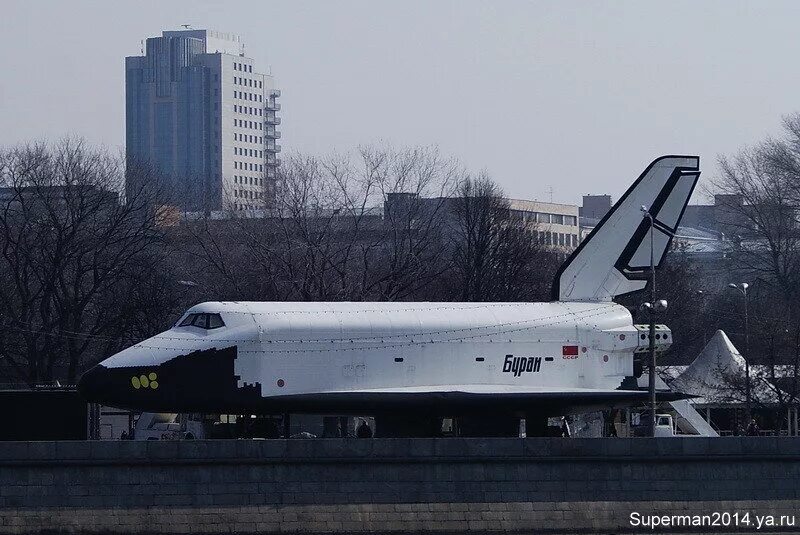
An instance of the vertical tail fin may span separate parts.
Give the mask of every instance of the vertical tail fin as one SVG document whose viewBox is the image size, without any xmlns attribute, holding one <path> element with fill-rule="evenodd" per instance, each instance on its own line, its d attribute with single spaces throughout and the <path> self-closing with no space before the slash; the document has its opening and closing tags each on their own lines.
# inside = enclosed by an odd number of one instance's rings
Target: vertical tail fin
<svg viewBox="0 0 800 535">
<path fill-rule="evenodd" d="M 644 289 L 650 264 L 649 220 L 643 217 L 641 207 L 645 206 L 654 219 L 654 263 L 657 269 L 666 253 L 699 177 L 699 156 L 663 156 L 653 161 L 560 268 L 556 275 L 552 290 L 554 300 L 567 301 L 609 301 L 617 296 Z"/>
</svg>

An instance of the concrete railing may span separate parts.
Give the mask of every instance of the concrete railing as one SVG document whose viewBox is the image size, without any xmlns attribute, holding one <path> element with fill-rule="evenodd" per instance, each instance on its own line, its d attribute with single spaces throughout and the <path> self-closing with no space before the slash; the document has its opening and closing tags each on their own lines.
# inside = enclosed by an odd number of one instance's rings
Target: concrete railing
<svg viewBox="0 0 800 535">
<path fill-rule="evenodd" d="M 0 442 L 0 532 L 24 533 L 48 530 L 123 532 L 150 531 L 163 533 L 236 531 L 245 532 L 461 531 L 614 532 L 639 531 L 629 523 L 632 511 L 644 514 L 686 512 L 693 514 L 722 510 L 752 514 L 794 514 L 800 504 L 800 439 L 783 437 L 736 437 L 728 438 L 604 439 L 356 439 L 148 442 Z"/>
</svg>

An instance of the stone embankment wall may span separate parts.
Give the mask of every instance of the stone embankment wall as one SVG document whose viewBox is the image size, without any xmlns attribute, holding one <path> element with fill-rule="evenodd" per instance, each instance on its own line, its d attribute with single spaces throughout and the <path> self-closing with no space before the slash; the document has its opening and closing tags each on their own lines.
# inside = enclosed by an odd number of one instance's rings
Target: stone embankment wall
<svg viewBox="0 0 800 535">
<path fill-rule="evenodd" d="M 756 515 L 774 515 L 773 523 L 790 522 L 800 511 L 800 440 L 792 438 L 734 438 L 606 439 L 410 439 L 139 442 L 0 442 L 0 533 L 74 532 L 140 533 L 415 532 L 474 532 L 597 533 L 647 532 L 651 529 L 631 524 L 631 514 L 704 515 L 739 513 L 738 532 L 755 532 Z M 736 517 L 730 516 L 727 527 L 657 529 L 658 533 L 696 531 L 733 532 Z M 800 528 L 785 525 L 757 530 L 797 532 Z M 747 512 L 751 526 L 740 523 Z"/>
</svg>

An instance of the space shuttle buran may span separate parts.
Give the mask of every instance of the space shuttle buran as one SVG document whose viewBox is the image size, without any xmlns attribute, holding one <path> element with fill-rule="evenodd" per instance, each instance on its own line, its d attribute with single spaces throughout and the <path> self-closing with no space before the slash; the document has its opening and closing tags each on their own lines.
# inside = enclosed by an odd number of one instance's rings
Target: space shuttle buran
<svg viewBox="0 0 800 535">
<path fill-rule="evenodd" d="M 654 218 L 654 265 L 661 264 L 700 174 L 698 156 L 664 156 L 654 160 L 561 267 L 554 280 L 552 302 L 523 303 L 337 302 L 206 302 L 190 308 L 172 328 L 113 355 L 82 375 L 78 388 L 88 400 L 120 408 L 157 412 L 189 412 L 235 414 L 305 413 L 354 415 L 391 414 L 394 410 L 421 416 L 454 416 L 478 413 L 544 415 L 633 405 L 647 400 L 647 392 L 638 390 L 633 379 L 635 355 L 647 352 L 647 330 L 633 325 L 631 313 L 612 299 L 645 288 L 650 262 L 649 223 L 639 208 L 646 205 Z M 659 327 L 658 348 L 667 348 L 673 334 L 665 327 Z M 664 392 L 661 399 L 678 399 L 682 395 Z"/>
</svg>

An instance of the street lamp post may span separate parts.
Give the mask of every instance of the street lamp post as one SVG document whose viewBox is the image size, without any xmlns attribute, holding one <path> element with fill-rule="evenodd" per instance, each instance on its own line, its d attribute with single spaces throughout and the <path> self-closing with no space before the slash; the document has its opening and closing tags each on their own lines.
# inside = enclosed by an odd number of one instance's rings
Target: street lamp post
<svg viewBox="0 0 800 535">
<path fill-rule="evenodd" d="M 651 436 L 655 436 L 657 399 L 656 398 L 656 367 L 655 344 L 655 317 L 657 305 L 666 308 L 666 301 L 662 301 L 656 302 L 656 284 L 654 258 L 654 221 L 646 206 L 641 206 L 642 215 L 649 220 L 650 232 L 650 301 L 643 304 L 643 308 L 648 310 L 649 314 L 649 380 L 648 384 L 651 415 L 651 419 L 650 426 Z"/>
<path fill-rule="evenodd" d="M 728 287 L 738 291 L 743 295 L 744 311 L 744 335 L 745 339 L 744 350 L 745 372 L 746 421 L 749 423 L 752 417 L 751 410 L 751 387 L 749 361 L 749 329 L 748 306 L 747 291 L 749 284 L 744 282 L 739 284 L 729 283 Z"/>
</svg>

